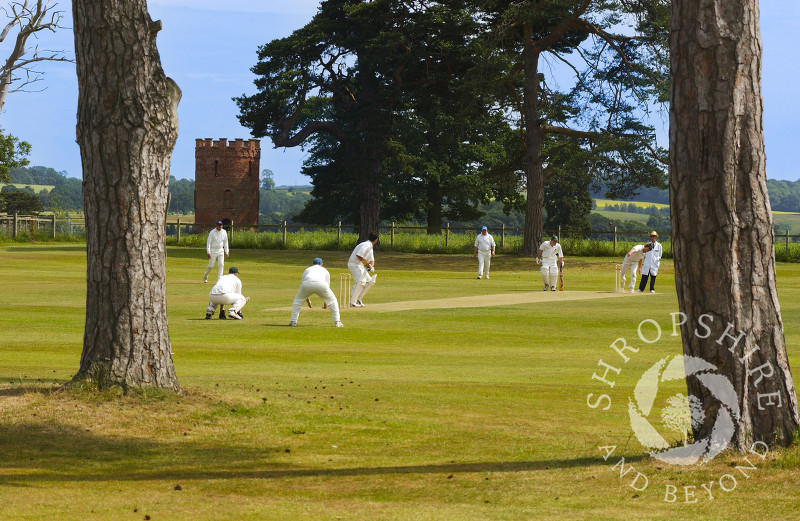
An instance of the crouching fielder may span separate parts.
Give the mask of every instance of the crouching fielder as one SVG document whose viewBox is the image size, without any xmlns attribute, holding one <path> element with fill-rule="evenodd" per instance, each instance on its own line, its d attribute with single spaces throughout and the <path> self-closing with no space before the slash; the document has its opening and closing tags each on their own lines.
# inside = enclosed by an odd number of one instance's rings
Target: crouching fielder
<svg viewBox="0 0 800 521">
<path fill-rule="evenodd" d="M 376 275 L 371 276 L 368 274 L 374 270 L 374 263 L 373 246 L 378 242 L 378 234 L 374 232 L 370 232 L 367 240 L 357 245 L 353 251 L 348 261 L 348 267 L 353 277 L 354 283 L 351 293 L 349 305 L 352 307 L 364 307 L 362 300 L 365 295 L 376 281 Z"/>
<path fill-rule="evenodd" d="M 242 283 L 239 279 L 239 270 L 235 267 L 231 267 L 227 275 L 220 277 L 215 285 L 212 289 L 209 295 L 209 302 L 205 319 L 209 320 L 212 316 L 218 306 L 229 305 L 228 312 L 228 317 L 238 320 L 243 319 L 239 312 L 243 306 L 249 301 L 249 297 L 245 297 L 241 294 L 242 288 Z"/>
<path fill-rule="evenodd" d="M 539 248 L 537 256 L 537 264 L 541 262 L 541 272 L 544 285 L 544 291 L 550 290 L 555 292 L 558 278 L 558 265 L 563 266 L 563 252 L 556 236 L 554 234 L 549 241 L 543 242 Z"/>
<path fill-rule="evenodd" d="M 302 305 L 311 295 L 315 294 L 321 297 L 330 310 L 332 319 L 336 327 L 342 327 L 339 310 L 338 302 L 334 294 L 330 288 L 330 277 L 329 273 L 323 266 L 323 260 L 318 257 L 313 259 L 312 266 L 306 269 L 303 274 L 301 284 L 293 303 L 290 326 L 296 326 Z"/>
</svg>

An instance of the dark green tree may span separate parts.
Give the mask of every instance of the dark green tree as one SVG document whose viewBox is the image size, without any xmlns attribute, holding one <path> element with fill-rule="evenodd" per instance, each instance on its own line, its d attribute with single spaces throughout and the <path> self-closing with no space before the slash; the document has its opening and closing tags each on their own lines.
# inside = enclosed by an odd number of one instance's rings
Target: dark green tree
<svg viewBox="0 0 800 521">
<path fill-rule="evenodd" d="M 26 191 L 5 191 L 0 194 L 0 210 L 6 214 L 35 215 L 42 211 L 44 207 L 37 196 Z"/>
<path fill-rule="evenodd" d="M 285 38 L 273 41 L 259 48 L 259 63 L 252 69 L 256 76 L 257 94 L 235 99 L 241 110 L 239 120 L 258 137 L 270 136 L 276 147 L 301 146 L 323 134 L 338 141 L 339 146 L 347 150 L 346 167 L 358 185 L 360 235 L 365 236 L 378 226 L 383 160 L 392 125 L 393 107 L 397 101 L 398 79 L 404 76 L 402 59 L 408 45 L 402 31 L 407 14 L 401 2 L 385 0 L 371 2 L 348 0 L 328 0 L 323 2 L 317 15 L 305 26 Z"/>
<path fill-rule="evenodd" d="M 169 205 L 169 212 L 181 214 L 186 214 L 194 212 L 194 197 L 195 181 L 188 179 L 177 179 L 173 176 L 169 177 L 169 192 L 170 196 Z"/>
<path fill-rule="evenodd" d="M 421 2 L 413 0 L 325 0 L 313 20 L 288 37 L 268 43 L 259 49 L 259 63 L 255 66 L 257 95 L 237 97 L 242 124 L 252 129 L 256 137 L 270 136 L 276 146 L 307 146 L 319 154 L 306 165 L 305 174 L 311 175 L 315 198 L 321 201 L 304 212 L 305 218 L 335 220 L 342 212 L 342 206 L 355 197 L 357 201 L 355 218 L 362 238 L 377 227 L 382 215 L 414 211 L 405 204 L 407 181 L 387 170 L 387 162 L 399 150 L 393 141 L 406 121 L 413 101 L 425 95 L 433 95 L 432 89 L 448 79 L 448 71 L 455 70 L 454 57 L 470 34 L 459 30 L 460 24 L 473 21 L 444 2 Z M 381 212 L 384 200 L 392 205 L 389 212 Z M 328 170 L 335 162 L 336 172 Z"/>
<path fill-rule="evenodd" d="M 13 135 L 3 132 L 0 128 L 0 182 L 10 182 L 10 177 L 9 173 L 10 169 L 16 168 L 28 165 L 29 161 L 26 157 L 30 152 L 31 148 L 30 144 L 25 141 L 21 141 Z"/>
<path fill-rule="evenodd" d="M 525 182 L 527 190 L 525 236 L 522 253 L 533 254 L 542 237 L 547 137 L 556 135 L 573 140 L 575 145 L 591 152 L 595 159 L 591 164 L 595 179 L 605 181 L 610 188 L 609 195 L 632 193 L 638 185 L 664 187 L 666 154 L 655 146 L 653 129 L 642 122 L 642 107 L 665 97 L 665 27 L 648 25 L 670 9 L 667 0 L 614 1 L 610 0 L 553 0 L 546 2 L 531 0 L 491 0 L 482 4 L 483 15 L 488 19 L 494 45 L 513 62 L 504 79 L 508 87 L 523 130 Z M 575 87 L 566 92 L 558 90 L 558 80 L 552 73 L 551 63 L 563 64 L 575 73 Z"/>
<path fill-rule="evenodd" d="M 271 190 L 275 187 L 274 174 L 271 169 L 265 169 L 261 171 L 260 186 L 261 189 L 267 191 Z"/>
</svg>

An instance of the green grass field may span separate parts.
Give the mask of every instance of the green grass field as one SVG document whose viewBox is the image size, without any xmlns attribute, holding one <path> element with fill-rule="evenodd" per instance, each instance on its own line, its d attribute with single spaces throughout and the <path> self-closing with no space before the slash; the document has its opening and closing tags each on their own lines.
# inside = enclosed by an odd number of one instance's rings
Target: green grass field
<svg viewBox="0 0 800 521">
<path fill-rule="evenodd" d="M 649 214 L 642 214 L 599 209 L 591 211 L 603 216 L 612 221 L 634 221 L 646 224 L 649 218 Z"/>
<path fill-rule="evenodd" d="M 639 207 L 648 208 L 652 206 L 659 208 L 670 207 L 667 204 L 657 203 L 614 200 L 602 199 L 594 199 L 597 203 L 597 208 L 592 212 L 602 215 L 611 220 L 628 220 L 646 223 L 650 215 L 615 211 L 609 210 L 605 210 L 606 206 L 631 203 Z M 794 212 L 773 211 L 773 219 L 776 224 L 784 225 L 788 227 L 791 235 L 800 234 L 800 213 Z"/>
<path fill-rule="evenodd" d="M 365 299 L 368 308 L 342 311 L 343 329 L 334 328 L 318 297 L 312 299 L 315 309 L 302 309 L 299 328 L 287 328 L 290 306 L 302 272 L 318 254 L 325 260 L 336 292 L 349 252 L 233 250 L 227 265 L 239 267 L 245 294 L 252 298 L 241 321 L 203 320 L 210 285 L 200 283 L 206 260 L 201 248 L 168 248 L 168 315 L 175 365 L 184 392 L 178 397 L 154 392 L 125 396 L 58 390 L 77 370 L 81 351 L 85 290 L 85 251 L 82 245 L 25 245 L 0 248 L 0 290 L 6 301 L 0 322 L 0 513 L 13 520 L 264 520 L 268 519 L 421 520 L 551 520 L 796 519 L 800 500 L 800 448 L 771 453 L 745 478 L 735 467 L 743 464 L 743 455 L 728 452 L 699 468 L 670 467 L 647 457 L 631 432 L 626 403 L 638 378 L 659 359 L 682 353 L 678 338 L 670 336 L 670 313 L 677 311 L 672 264 L 664 260 L 655 295 L 613 295 L 613 258 L 567 258 L 564 293 L 543 294 L 537 265 L 529 258 L 498 256 L 492 261 L 491 280 L 475 280 L 476 263 L 470 255 L 376 254 L 378 282 Z M 778 265 L 779 293 L 791 365 L 800 372 L 800 264 Z M 611 390 L 591 378 L 600 360 L 613 361 L 610 345 L 620 337 L 641 348 L 623 368 Z M 485 295 L 487 306 L 390 310 L 392 303 Z M 662 324 L 662 339 L 646 345 L 638 340 L 637 326 L 647 318 Z M 588 393 L 611 395 L 614 405 L 606 412 L 586 406 Z M 640 492 L 629 487 L 636 471 L 648 476 L 649 486 Z M 727 474 L 738 477 L 736 489 L 721 491 L 719 479 Z M 528 296 L 535 300 L 527 304 L 487 305 Z M 679 487 L 676 503 L 664 502 L 670 484 Z M 620 477 L 619 455 L 636 470 Z M 618 446 L 606 462 L 599 447 Z M 712 482 L 713 501 L 700 484 Z M 697 503 L 683 502 L 689 486 Z M 667 393 L 682 391 L 678 384 L 665 387 Z"/>
<path fill-rule="evenodd" d="M 649 208 L 653 206 L 660 209 L 669 207 L 669 204 L 645 202 L 633 201 L 611 200 L 607 199 L 597 198 L 593 200 L 596 201 L 598 209 L 602 209 L 610 205 L 629 204 L 633 204 L 638 207 L 645 208 Z"/>
<path fill-rule="evenodd" d="M 0 183 L 0 189 L 5 186 L 10 184 L 15 187 L 21 189 L 25 188 L 26 186 L 30 186 L 34 191 L 37 195 L 40 191 L 44 190 L 48 192 L 52 190 L 56 186 L 52 185 L 39 185 L 35 184 L 13 183 Z"/>
</svg>

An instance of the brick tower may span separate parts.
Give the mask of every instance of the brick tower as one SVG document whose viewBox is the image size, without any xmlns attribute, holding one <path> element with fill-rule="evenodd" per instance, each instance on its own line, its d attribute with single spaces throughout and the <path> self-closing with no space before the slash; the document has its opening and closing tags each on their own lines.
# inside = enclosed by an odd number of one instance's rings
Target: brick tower
<svg viewBox="0 0 800 521">
<path fill-rule="evenodd" d="M 196 139 L 195 202 L 195 227 L 200 231 L 211 228 L 218 221 L 224 221 L 226 228 L 232 223 L 238 229 L 245 227 L 256 227 L 258 223 L 259 201 L 260 141 L 237 139 L 229 143 L 225 138 L 217 140 L 207 139 Z"/>
</svg>

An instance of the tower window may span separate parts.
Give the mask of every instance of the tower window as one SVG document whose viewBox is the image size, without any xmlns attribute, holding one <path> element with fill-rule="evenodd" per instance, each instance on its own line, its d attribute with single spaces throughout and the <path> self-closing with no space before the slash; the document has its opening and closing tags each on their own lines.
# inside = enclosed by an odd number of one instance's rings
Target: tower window
<svg viewBox="0 0 800 521">
<path fill-rule="evenodd" d="M 230 189 L 226 189 L 223 194 L 223 208 L 232 208 L 232 192 Z"/>
</svg>

